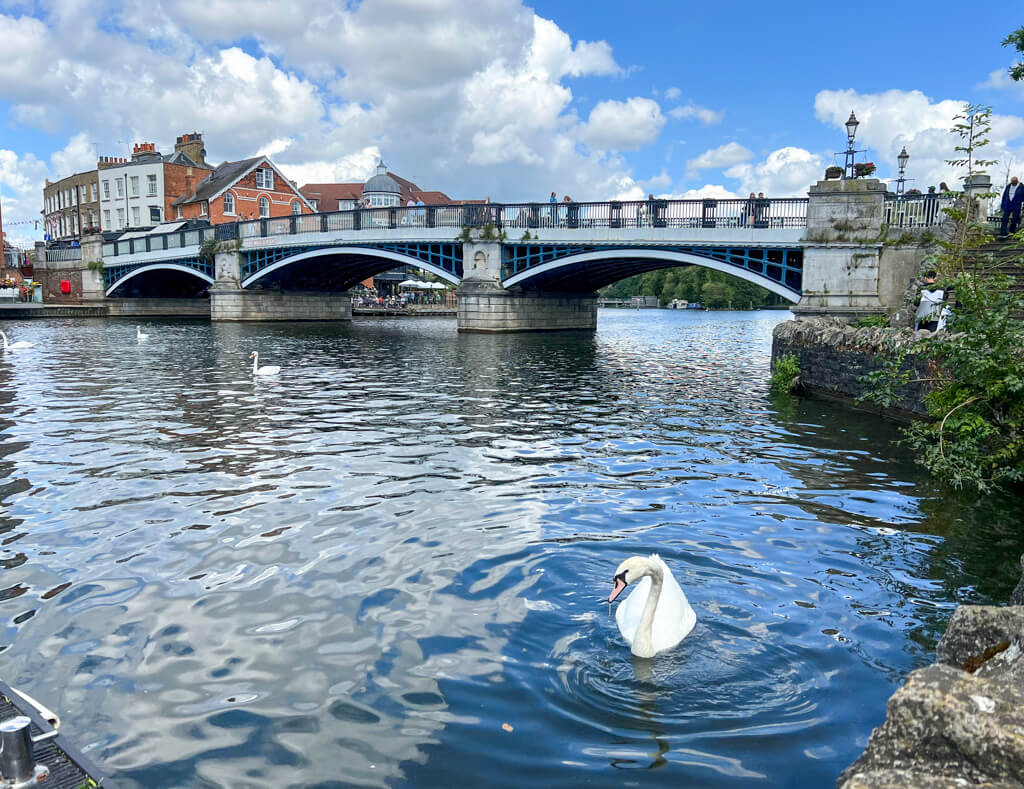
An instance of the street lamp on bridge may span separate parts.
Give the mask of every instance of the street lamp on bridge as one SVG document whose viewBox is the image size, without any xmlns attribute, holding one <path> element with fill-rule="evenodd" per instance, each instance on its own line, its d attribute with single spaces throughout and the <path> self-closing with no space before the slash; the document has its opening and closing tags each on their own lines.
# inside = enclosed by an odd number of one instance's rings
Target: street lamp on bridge
<svg viewBox="0 0 1024 789">
<path fill-rule="evenodd" d="M 843 179 L 851 178 L 855 178 L 854 163 L 856 153 L 865 152 L 862 150 L 859 151 L 855 149 L 854 141 L 857 129 L 860 123 L 852 110 L 849 119 L 846 121 L 845 126 L 848 138 L 848 145 L 847 149 L 844 153 L 845 157 Z"/>
<path fill-rule="evenodd" d="M 899 170 L 897 181 L 897 186 L 896 193 L 897 197 L 903 196 L 905 188 L 905 183 L 907 179 L 904 176 L 907 163 L 910 157 L 906 150 L 904 145 L 897 159 Z"/>
</svg>

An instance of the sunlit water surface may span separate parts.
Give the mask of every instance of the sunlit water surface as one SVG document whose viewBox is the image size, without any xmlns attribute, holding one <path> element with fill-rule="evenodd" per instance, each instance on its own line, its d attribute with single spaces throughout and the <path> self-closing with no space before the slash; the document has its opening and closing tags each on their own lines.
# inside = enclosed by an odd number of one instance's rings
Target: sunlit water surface
<svg viewBox="0 0 1024 789">
<path fill-rule="evenodd" d="M 891 423 L 821 402 L 767 396 L 771 329 L 784 313 L 601 312 L 597 334 L 459 336 L 451 319 L 356 320 L 352 324 L 214 325 L 203 322 L 148 322 L 149 341 L 138 343 L 134 324 L 103 321 L 8 321 L 8 333 L 39 345 L 0 358 L 0 676 L 59 710 L 67 732 L 124 787 L 829 786 L 884 716 L 884 702 L 908 671 L 931 660 L 935 642 L 956 602 L 1001 600 L 1013 586 L 1021 507 L 1014 501 L 944 497 L 908 462 Z M 632 659 L 605 600 L 621 559 L 657 551 L 669 563 L 698 614 L 698 627 L 679 647 L 650 661 Z M 284 371 L 275 379 L 254 382 L 246 359 L 252 349 Z"/>
</svg>

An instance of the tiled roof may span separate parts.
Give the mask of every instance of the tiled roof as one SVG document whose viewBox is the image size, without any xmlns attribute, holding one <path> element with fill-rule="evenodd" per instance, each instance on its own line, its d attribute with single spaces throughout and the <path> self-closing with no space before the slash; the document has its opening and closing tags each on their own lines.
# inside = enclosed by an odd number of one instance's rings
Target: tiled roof
<svg viewBox="0 0 1024 789">
<path fill-rule="evenodd" d="M 260 156 L 233 162 L 226 162 L 217 167 L 211 174 L 198 183 L 194 195 L 184 196 L 174 201 L 171 205 L 181 205 L 209 199 L 238 180 L 257 162 L 262 161 L 265 157 Z"/>
<path fill-rule="evenodd" d="M 317 200 L 319 210 L 324 211 L 337 210 L 337 204 L 339 200 L 360 200 L 364 183 L 328 183 L 326 184 L 308 184 L 298 189 L 307 200 Z"/>
</svg>

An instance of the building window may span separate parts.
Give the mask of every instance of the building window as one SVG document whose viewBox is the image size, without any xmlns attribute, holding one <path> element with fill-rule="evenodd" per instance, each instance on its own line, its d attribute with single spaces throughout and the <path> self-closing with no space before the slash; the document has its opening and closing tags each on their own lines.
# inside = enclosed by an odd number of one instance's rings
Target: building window
<svg viewBox="0 0 1024 789">
<path fill-rule="evenodd" d="M 150 216 L 150 222 L 155 224 L 159 224 L 161 220 L 161 209 L 157 206 L 149 206 Z"/>
<path fill-rule="evenodd" d="M 297 201 L 293 201 L 291 208 L 293 214 L 297 215 L 302 213 L 302 208 L 300 202 L 296 200 Z"/>
<path fill-rule="evenodd" d="M 139 195 L 139 176 L 131 176 L 130 181 L 130 194 L 134 197 Z"/>
<path fill-rule="evenodd" d="M 274 174 L 272 169 L 268 168 L 258 168 L 256 171 L 256 184 L 257 188 L 274 190 Z"/>
<path fill-rule="evenodd" d="M 120 177 L 115 179 L 117 197 L 124 197 L 124 179 Z"/>
<path fill-rule="evenodd" d="M 232 193 L 226 192 L 223 198 L 223 210 L 225 215 L 234 215 L 235 212 L 234 197 Z"/>
<path fill-rule="evenodd" d="M 125 212 L 123 208 L 117 208 L 117 228 L 120 229 L 125 227 Z"/>
<path fill-rule="evenodd" d="M 138 206 L 133 206 L 131 210 L 132 210 L 132 226 L 137 227 L 141 226 L 141 222 L 140 209 Z"/>
<path fill-rule="evenodd" d="M 208 202 L 204 200 L 200 202 L 200 216 L 208 216 Z"/>
<path fill-rule="evenodd" d="M 348 200 L 338 200 L 338 210 L 350 210 L 354 208 L 354 201 L 350 199 Z"/>
<path fill-rule="evenodd" d="M 270 202 L 268 198 L 264 196 L 259 198 L 259 215 L 262 219 L 270 216 Z"/>
<path fill-rule="evenodd" d="M 318 200 L 311 200 L 309 201 L 314 211 L 318 211 Z"/>
<path fill-rule="evenodd" d="M 97 202 L 97 183 L 90 183 L 90 202 Z"/>
<path fill-rule="evenodd" d="M 180 206 L 176 206 L 176 218 L 178 219 L 182 219 L 183 217 L 183 210 L 181 206 L 179 205 Z"/>
<path fill-rule="evenodd" d="M 154 173 L 147 176 L 147 196 L 153 197 L 157 195 L 157 177 Z"/>
<path fill-rule="evenodd" d="M 110 185 L 109 180 L 103 180 L 103 196 L 105 200 L 109 200 L 111 196 L 110 189 Z"/>
<path fill-rule="evenodd" d="M 102 228 L 109 230 L 111 229 L 111 216 L 110 211 L 110 209 L 103 210 L 103 221 Z"/>
</svg>

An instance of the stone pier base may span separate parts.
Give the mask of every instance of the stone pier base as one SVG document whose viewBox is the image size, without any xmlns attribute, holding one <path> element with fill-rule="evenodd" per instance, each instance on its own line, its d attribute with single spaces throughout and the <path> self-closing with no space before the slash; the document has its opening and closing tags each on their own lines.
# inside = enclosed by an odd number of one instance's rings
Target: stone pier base
<svg viewBox="0 0 1024 789">
<path fill-rule="evenodd" d="M 292 291 L 246 290 L 210 288 L 210 316 L 212 321 L 319 321 L 352 320 L 351 298 L 347 294 L 326 292 Z"/>
<path fill-rule="evenodd" d="M 106 307 L 108 317 L 187 317 L 210 318 L 210 299 L 200 298 L 107 298 L 100 303 Z"/>
<path fill-rule="evenodd" d="M 463 288 L 458 293 L 457 329 L 461 332 L 513 332 L 567 330 L 595 330 L 597 319 L 597 300 L 595 294 L 572 294 L 506 291 L 500 288 Z"/>
</svg>

